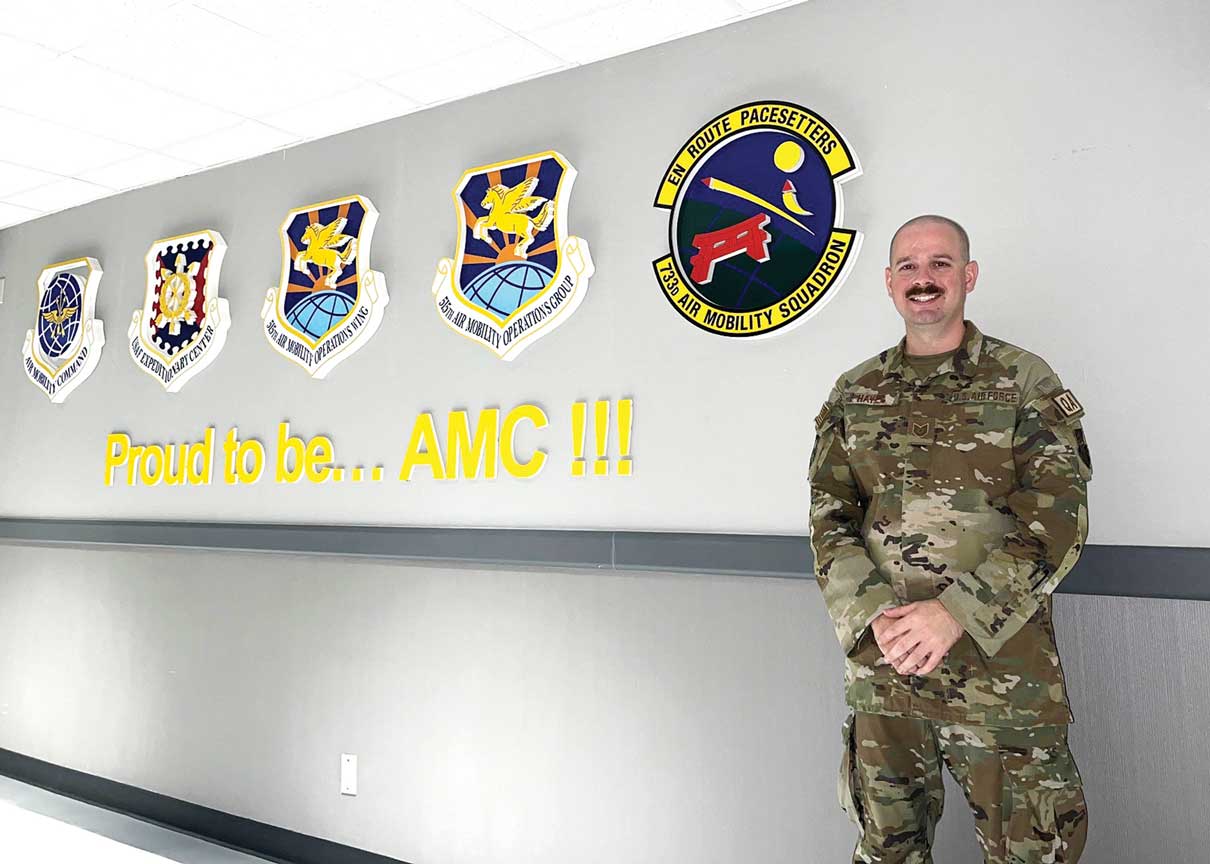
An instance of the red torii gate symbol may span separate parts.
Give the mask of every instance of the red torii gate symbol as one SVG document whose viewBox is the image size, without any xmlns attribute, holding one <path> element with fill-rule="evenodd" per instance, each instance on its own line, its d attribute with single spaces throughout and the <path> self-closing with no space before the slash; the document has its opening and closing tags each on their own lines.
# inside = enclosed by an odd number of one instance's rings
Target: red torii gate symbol
<svg viewBox="0 0 1210 864">
<path fill-rule="evenodd" d="M 772 237 L 765 228 L 770 220 L 769 214 L 759 213 L 727 228 L 695 235 L 691 243 L 698 252 L 689 258 L 691 266 L 690 279 L 699 284 L 708 283 L 713 279 L 715 263 L 745 253 L 760 264 L 770 259 L 768 247 Z"/>
</svg>

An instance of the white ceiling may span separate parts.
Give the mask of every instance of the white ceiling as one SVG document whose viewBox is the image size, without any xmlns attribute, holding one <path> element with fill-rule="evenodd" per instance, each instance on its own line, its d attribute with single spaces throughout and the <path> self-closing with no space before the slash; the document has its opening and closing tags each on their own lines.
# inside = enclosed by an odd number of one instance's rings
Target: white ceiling
<svg viewBox="0 0 1210 864">
<path fill-rule="evenodd" d="M 113 194 L 419 110 L 426 107 L 699 32 L 803 0 L 395 0 L 23 0 L 0 0 L 0 229 Z M 507 56 L 508 63 L 484 65 L 490 56 Z"/>
</svg>

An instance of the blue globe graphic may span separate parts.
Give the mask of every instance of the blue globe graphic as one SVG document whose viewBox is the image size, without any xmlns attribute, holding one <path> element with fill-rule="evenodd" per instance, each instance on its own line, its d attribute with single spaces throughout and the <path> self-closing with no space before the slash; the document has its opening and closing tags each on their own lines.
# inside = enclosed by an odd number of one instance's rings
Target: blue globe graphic
<svg viewBox="0 0 1210 864">
<path fill-rule="evenodd" d="M 311 294 L 296 304 L 288 313 L 286 319 L 289 324 L 316 340 L 320 339 L 338 324 L 352 309 L 355 304 L 353 299 L 340 291 L 328 290 Z"/>
<path fill-rule="evenodd" d="M 516 261 L 497 265 L 479 274 L 462 291 L 467 300 L 501 318 L 506 318 L 548 286 L 555 274 L 544 266 L 528 261 Z"/>
<path fill-rule="evenodd" d="M 38 311 L 37 332 L 40 348 L 47 358 L 57 358 L 68 352 L 77 337 L 83 316 L 81 279 L 73 274 L 61 272 L 53 279 L 42 297 Z M 70 314 L 65 314 L 69 310 L 75 310 Z"/>
</svg>

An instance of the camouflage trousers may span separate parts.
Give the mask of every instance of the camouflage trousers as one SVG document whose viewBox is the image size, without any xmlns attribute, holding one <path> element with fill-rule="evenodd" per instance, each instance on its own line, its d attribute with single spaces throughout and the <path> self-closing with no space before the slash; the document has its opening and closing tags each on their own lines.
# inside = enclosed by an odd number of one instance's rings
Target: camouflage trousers
<svg viewBox="0 0 1210 864">
<path fill-rule="evenodd" d="M 843 729 L 844 747 L 839 788 L 841 803 L 862 832 L 852 861 L 867 864 L 932 864 L 931 850 L 935 826 L 942 813 L 944 796 L 942 763 L 960 784 L 975 817 L 976 829 L 986 864 L 1076 864 L 1083 850 L 1087 831 L 1087 814 L 1081 780 L 1067 744 L 1067 726 L 1023 728 L 982 727 L 857 712 L 850 715 Z"/>
</svg>

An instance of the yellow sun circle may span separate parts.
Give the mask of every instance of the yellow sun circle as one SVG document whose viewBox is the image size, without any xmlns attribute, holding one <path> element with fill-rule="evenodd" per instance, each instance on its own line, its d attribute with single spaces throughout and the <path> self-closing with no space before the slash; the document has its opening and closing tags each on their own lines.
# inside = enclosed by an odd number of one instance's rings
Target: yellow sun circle
<svg viewBox="0 0 1210 864">
<path fill-rule="evenodd" d="M 802 147 L 796 141 L 788 140 L 778 145 L 774 153 L 773 159 L 777 168 L 787 173 L 791 173 L 799 169 L 803 163 L 805 154 Z"/>
</svg>

